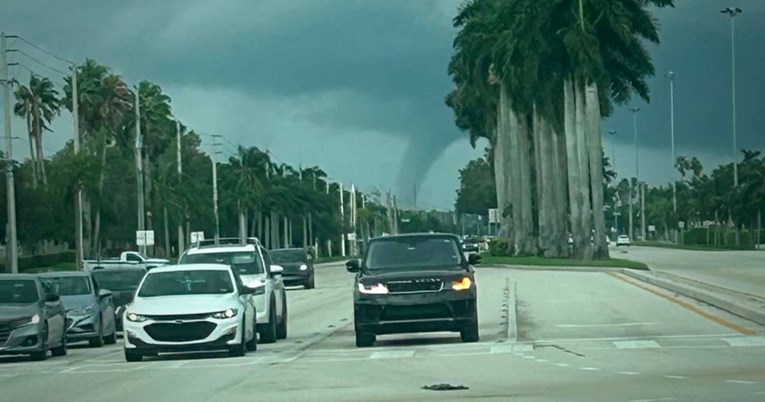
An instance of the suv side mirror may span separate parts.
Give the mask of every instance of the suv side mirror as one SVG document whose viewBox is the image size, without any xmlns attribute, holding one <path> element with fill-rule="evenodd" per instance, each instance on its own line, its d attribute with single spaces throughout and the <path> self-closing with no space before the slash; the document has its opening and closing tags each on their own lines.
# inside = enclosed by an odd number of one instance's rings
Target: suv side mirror
<svg viewBox="0 0 765 402">
<path fill-rule="evenodd" d="M 99 292 L 98 296 L 100 300 L 102 300 L 112 296 L 112 292 L 110 290 L 102 289 Z"/>
<path fill-rule="evenodd" d="M 278 265 L 271 265 L 270 268 L 270 274 L 273 275 L 280 275 L 284 272 L 284 268 L 282 266 Z"/>
<path fill-rule="evenodd" d="M 469 254 L 468 259 L 468 263 L 472 265 L 476 265 L 481 263 L 481 256 L 478 254 Z"/>
<path fill-rule="evenodd" d="M 351 273 L 356 273 L 360 271 L 360 260 L 358 259 L 354 259 L 346 262 L 346 270 Z"/>
<path fill-rule="evenodd" d="M 45 301 L 48 302 L 57 302 L 60 300 L 60 296 L 56 293 L 52 292 L 47 292 L 45 296 Z"/>
</svg>

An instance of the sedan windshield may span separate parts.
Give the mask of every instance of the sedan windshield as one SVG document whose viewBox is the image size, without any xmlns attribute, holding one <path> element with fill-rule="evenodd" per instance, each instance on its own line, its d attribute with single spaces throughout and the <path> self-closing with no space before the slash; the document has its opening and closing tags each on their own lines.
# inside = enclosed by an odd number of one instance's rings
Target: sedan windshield
<svg viewBox="0 0 765 402">
<path fill-rule="evenodd" d="M 132 290 L 138 287 L 145 273 L 145 271 L 139 269 L 131 270 L 115 270 L 110 269 L 106 270 L 100 270 L 93 273 L 93 275 L 101 288 L 113 291 L 117 291 Z"/>
<path fill-rule="evenodd" d="M 234 292 L 234 287 L 229 272 L 220 270 L 195 270 L 191 271 L 158 272 L 148 274 L 139 291 L 138 296 L 144 297 L 215 294 L 225 294 Z"/>
<path fill-rule="evenodd" d="M 189 254 L 184 255 L 181 259 L 180 264 L 223 264 L 228 265 L 237 270 L 239 275 L 253 275 L 265 273 L 258 254 L 254 251 L 245 251 L 243 252 L 223 252 L 211 253 Z"/>
<path fill-rule="evenodd" d="M 270 255 L 273 262 L 277 264 L 292 263 L 299 263 L 307 261 L 307 256 L 306 252 L 301 249 L 296 250 L 274 250 L 270 251 Z"/>
<path fill-rule="evenodd" d="M 25 304 L 38 302 L 39 298 L 35 283 L 33 280 L 0 280 L 0 304 Z"/>
<path fill-rule="evenodd" d="M 365 262 L 366 269 L 373 270 L 440 267 L 447 266 L 458 266 L 462 260 L 462 254 L 456 241 L 446 238 L 422 237 L 424 238 L 402 238 L 381 240 L 371 243 Z"/>
<path fill-rule="evenodd" d="M 53 290 L 53 291 L 62 296 L 85 295 L 92 293 L 89 278 L 85 276 L 64 276 L 60 277 L 45 277 L 40 279 Z"/>
</svg>

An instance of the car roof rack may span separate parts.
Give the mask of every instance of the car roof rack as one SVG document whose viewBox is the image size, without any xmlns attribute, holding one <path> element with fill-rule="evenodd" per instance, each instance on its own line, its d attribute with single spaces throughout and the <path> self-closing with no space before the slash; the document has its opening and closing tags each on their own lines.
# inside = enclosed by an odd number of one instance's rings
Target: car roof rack
<svg viewBox="0 0 765 402">
<path fill-rule="evenodd" d="M 227 237 L 225 238 L 218 238 L 217 241 L 214 239 L 206 239 L 198 241 L 192 244 L 192 247 L 214 246 L 229 245 L 260 245 L 259 239 L 256 237 L 247 237 L 243 243 L 238 237 Z"/>
</svg>

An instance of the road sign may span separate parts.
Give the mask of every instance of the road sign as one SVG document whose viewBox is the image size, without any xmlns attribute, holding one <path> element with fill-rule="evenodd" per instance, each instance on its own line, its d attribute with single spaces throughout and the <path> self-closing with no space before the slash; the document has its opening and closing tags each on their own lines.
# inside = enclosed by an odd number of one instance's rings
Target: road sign
<svg viewBox="0 0 765 402">
<path fill-rule="evenodd" d="M 348 241 L 356 241 L 357 238 L 356 233 L 348 233 L 347 236 Z"/>
<path fill-rule="evenodd" d="M 649 225 L 648 227 L 648 231 L 651 232 L 655 232 L 656 230 L 655 225 Z"/>
<path fill-rule="evenodd" d="M 500 223 L 499 214 L 499 209 L 497 208 L 493 208 L 488 210 L 488 215 L 489 223 Z"/>
<path fill-rule="evenodd" d="M 680 221 L 679 223 L 678 221 L 678 225 L 680 229 L 683 229 L 685 227 L 685 223 L 684 221 Z"/>
<path fill-rule="evenodd" d="M 190 242 L 192 243 L 196 243 L 205 239 L 203 231 L 200 231 L 196 232 L 192 232 L 190 235 Z"/>
<path fill-rule="evenodd" d="M 155 242 L 154 237 L 154 230 L 146 230 L 142 231 L 138 230 L 140 231 L 136 231 L 136 242 L 137 246 L 154 246 Z"/>
</svg>

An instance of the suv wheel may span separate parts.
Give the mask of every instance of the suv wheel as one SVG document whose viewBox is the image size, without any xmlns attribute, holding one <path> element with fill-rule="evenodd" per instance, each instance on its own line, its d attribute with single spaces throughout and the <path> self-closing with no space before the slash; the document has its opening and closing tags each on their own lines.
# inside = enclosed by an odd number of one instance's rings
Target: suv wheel
<svg viewBox="0 0 765 402">
<path fill-rule="evenodd" d="M 315 278 L 314 274 L 311 274 L 309 278 L 305 281 L 304 286 L 305 289 L 314 289 L 315 287 Z"/>
<path fill-rule="evenodd" d="M 283 303 L 283 310 L 282 308 L 283 313 L 282 318 L 278 325 L 276 329 L 276 339 L 286 339 L 287 337 L 288 312 L 287 309 L 286 295 L 284 295 L 282 305 Z"/>
<path fill-rule="evenodd" d="M 361 331 L 357 328 L 355 331 L 355 342 L 357 347 L 370 347 L 375 343 L 377 335 Z"/>
<path fill-rule="evenodd" d="M 124 351 L 125 358 L 127 362 L 138 362 L 142 361 L 143 356 L 140 352 L 132 350 L 126 349 Z"/>
<path fill-rule="evenodd" d="M 478 342 L 480 337 L 479 334 L 479 328 L 478 321 L 477 312 L 474 311 L 472 321 L 463 328 L 460 332 L 462 342 Z"/>
<path fill-rule="evenodd" d="M 272 343 L 276 342 L 277 334 L 277 319 L 275 306 L 275 302 L 272 300 L 269 307 L 269 318 L 268 323 L 264 324 L 264 326 L 261 330 L 259 334 L 261 343 Z"/>
</svg>

